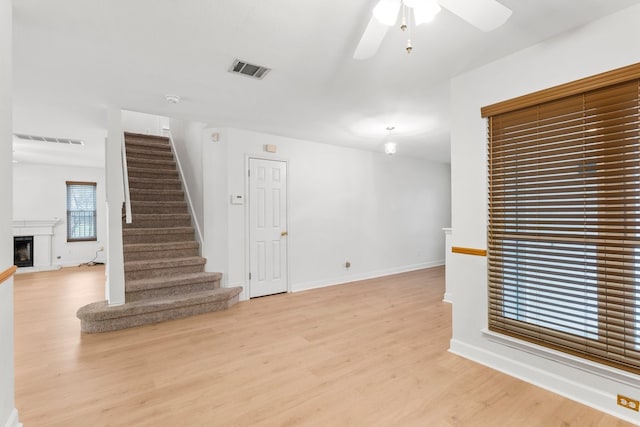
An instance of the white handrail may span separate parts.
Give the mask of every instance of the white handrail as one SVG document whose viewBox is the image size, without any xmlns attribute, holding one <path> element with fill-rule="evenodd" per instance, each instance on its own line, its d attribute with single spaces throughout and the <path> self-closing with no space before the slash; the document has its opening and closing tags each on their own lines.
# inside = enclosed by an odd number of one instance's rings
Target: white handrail
<svg viewBox="0 0 640 427">
<path fill-rule="evenodd" d="M 122 168 L 124 189 L 125 207 L 125 222 L 128 224 L 132 223 L 132 214 L 130 194 L 129 183 L 128 168 L 126 152 L 126 147 L 124 135 L 121 140 L 121 148 Z"/>
<path fill-rule="evenodd" d="M 163 127 L 162 131 L 168 138 L 170 142 L 176 161 L 177 166 L 184 189 L 187 201 L 189 211 L 192 217 L 197 239 L 200 244 L 200 248 L 202 248 L 203 240 L 203 236 L 198 223 L 191 197 L 189 191 L 188 187 L 180 160 L 179 155 L 176 149 L 175 145 L 170 129 L 164 128 Z"/>
</svg>

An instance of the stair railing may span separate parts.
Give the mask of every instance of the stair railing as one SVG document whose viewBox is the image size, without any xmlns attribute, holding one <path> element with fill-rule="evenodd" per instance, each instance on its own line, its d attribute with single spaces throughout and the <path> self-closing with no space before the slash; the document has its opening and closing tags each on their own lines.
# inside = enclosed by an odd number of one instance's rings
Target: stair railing
<svg viewBox="0 0 640 427">
<path fill-rule="evenodd" d="M 124 189 L 125 207 L 125 222 L 128 224 L 132 223 L 132 214 L 130 193 L 129 184 L 128 166 L 127 162 L 126 149 L 125 139 L 123 136 L 121 147 L 122 169 Z"/>
<path fill-rule="evenodd" d="M 186 197 L 189 211 L 193 220 L 194 227 L 196 232 L 196 238 L 200 244 L 200 248 L 202 248 L 203 242 L 203 236 L 195 214 L 195 210 L 193 204 L 183 170 L 178 152 L 176 149 L 175 143 L 169 128 L 163 128 L 162 131 L 169 140 L 175 157 L 176 163 L 180 176 Z"/>
</svg>

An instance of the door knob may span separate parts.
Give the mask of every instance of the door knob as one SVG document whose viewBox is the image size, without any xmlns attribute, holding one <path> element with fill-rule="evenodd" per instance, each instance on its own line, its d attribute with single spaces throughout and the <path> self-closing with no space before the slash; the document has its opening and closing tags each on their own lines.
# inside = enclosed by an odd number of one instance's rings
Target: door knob
<svg viewBox="0 0 640 427">
<path fill-rule="evenodd" d="M 288 232 L 286 231 L 282 231 L 281 233 L 281 237 L 284 237 L 288 235 Z"/>
</svg>

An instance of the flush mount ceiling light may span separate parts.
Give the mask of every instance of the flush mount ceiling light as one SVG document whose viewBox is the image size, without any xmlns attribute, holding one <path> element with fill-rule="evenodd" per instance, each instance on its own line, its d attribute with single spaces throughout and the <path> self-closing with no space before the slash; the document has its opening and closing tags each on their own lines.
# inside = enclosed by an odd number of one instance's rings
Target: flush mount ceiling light
<svg viewBox="0 0 640 427">
<path fill-rule="evenodd" d="M 394 155 L 397 151 L 397 143 L 390 140 L 386 141 L 388 142 L 385 142 L 384 147 L 385 154 L 390 155 Z M 391 132 L 396 128 L 393 126 L 390 126 L 386 127 L 386 131 L 387 130 L 389 135 L 389 139 L 391 138 Z"/>
<path fill-rule="evenodd" d="M 354 54 L 354 59 L 366 59 L 375 55 L 388 29 L 398 21 L 398 15 L 401 15 L 400 29 L 407 32 L 408 38 L 405 49 L 407 53 L 411 53 L 413 49 L 411 37 L 413 27 L 433 20 L 443 7 L 479 29 L 486 32 L 494 30 L 506 22 L 512 13 L 512 11 L 495 0 L 379 0 L 373 10 L 371 19 L 363 34 Z"/>
<path fill-rule="evenodd" d="M 169 95 L 165 95 L 165 98 L 168 103 L 173 104 L 178 104 L 180 101 L 181 97 L 177 95 L 167 94 Z"/>
</svg>

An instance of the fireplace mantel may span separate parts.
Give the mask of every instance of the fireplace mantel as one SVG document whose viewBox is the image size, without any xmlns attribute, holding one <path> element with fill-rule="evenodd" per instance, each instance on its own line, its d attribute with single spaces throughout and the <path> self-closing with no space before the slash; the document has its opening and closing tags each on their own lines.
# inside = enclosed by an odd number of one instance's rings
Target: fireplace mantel
<svg viewBox="0 0 640 427">
<path fill-rule="evenodd" d="M 33 255 L 34 267 L 19 267 L 17 273 L 22 273 L 36 271 L 43 271 L 60 269 L 60 265 L 53 265 L 52 242 L 55 226 L 61 222 L 59 218 L 41 220 L 23 219 L 13 220 L 13 236 L 34 236 L 34 253 Z"/>
<path fill-rule="evenodd" d="M 54 228 L 60 221 L 60 219 L 55 218 L 51 220 L 31 220 L 25 219 L 17 220 L 13 220 L 13 236 L 20 236 L 29 235 L 27 236 L 47 235 L 52 236 L 54 233 Z"/>
</svg>

